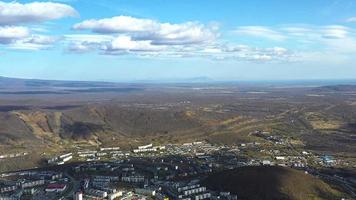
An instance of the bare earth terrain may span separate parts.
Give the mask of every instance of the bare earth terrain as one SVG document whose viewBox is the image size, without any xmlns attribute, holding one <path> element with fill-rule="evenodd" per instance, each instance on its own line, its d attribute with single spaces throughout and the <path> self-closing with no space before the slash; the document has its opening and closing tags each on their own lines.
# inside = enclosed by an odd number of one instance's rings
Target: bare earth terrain
<svg viewBox="0 0 356 200">
<path fill-rule="evenodd" d="M 12 167 L 24 168 L 36 166 L 49 156 L 77 148 L 89 147 L 116 146 L 128 149 L 138 145 L 150 142 L 156 144 L 179 143 L 203 140 L 218 144 L 236 144 L 252 142 L 265 142 L 264 138 L 252 133 L 259 131 L 263 131 L 273 135 L 287 137 L 296 148 L 343 157 L 352 162 L 356 155 L 356 86 L 337 84 L 329 85 L 321 82 L 299 83 L 201 83 L 137 84 L 118 83 L 49 81 L 0 78 L 0 154 L 6 154 L 27 152 L 27 156 L 14 159 L 1 165 L 2 170 L 15 169 Z"/>
</svg>

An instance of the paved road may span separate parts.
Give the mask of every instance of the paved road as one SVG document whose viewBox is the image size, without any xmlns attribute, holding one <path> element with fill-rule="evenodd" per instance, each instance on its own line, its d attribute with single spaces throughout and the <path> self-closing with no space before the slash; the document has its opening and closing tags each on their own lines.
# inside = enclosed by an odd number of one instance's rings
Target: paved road
<svg viewBox="0 0 356 200">
<path fill-rule="evenodd" d="M 356 199 L 356 188 L 354 188 L 351 184 L 344 180 L 340 178 L 333 176 L 325 174 L 320 173 L 320 172 L 312 170 L 311 173 L 317 175 L 323 179 L 333 182 L 341 186 L 347 191 L 351 194 L 352 197 Z"/>
<path fill-rule="evenodd" d="M 73 195 L 80 187 L 80 182 L 76 180 L 70 175 L 69 176 L 68 172 L 64 172 L 64 174 L 69 180 L 69 184 L 68 189 L 63 196 L 66 199 L 73 199 Z"/>
</svg>

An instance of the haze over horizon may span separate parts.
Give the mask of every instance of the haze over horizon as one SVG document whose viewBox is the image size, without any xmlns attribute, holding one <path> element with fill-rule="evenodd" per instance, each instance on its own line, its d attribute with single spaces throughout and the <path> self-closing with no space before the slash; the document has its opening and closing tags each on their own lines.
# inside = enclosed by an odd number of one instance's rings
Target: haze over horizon
<svg viewBox="0 0 356 200">
<path fill-rule="evenodd" d="M 356 2 L 352 0 L 316 0 L 311 2 L 306 0 L 288 2 L 280 0 L 266 1 L 224 1 L 204 0 L 190 1 L 186 0 L 176 1 L 152 0 L 148 1 L 132 0 L 110 1 L 71 0 L 45 1 L 21 0 L 17 1 L 0 1 L 0 76 L 39 79 L 105 81 L 129 81 L 152 80 L 156 81 L 190 79 L 200 77 L 221 81 L 242 80 L 297 80 L 354 79 L 356 75 Z"/>
</svg>

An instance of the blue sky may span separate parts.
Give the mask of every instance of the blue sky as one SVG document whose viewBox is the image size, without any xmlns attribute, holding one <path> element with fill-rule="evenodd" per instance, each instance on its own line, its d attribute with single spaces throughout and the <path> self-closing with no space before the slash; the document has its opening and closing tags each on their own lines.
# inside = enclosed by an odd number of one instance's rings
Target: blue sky
<svg viewBox="0 0 356 200">
<path fill-rule="evenodd" d="M 13 77 L 72 80 L 96 80 L 119 81 L 183 79 L 197 77 L 207 77 L 217 80 L 282 80 L 305 79 L 355 79 L 356 72 L 356 2 L 352 0 L 301 0 L 295 1 L 273 0 L 264 1 L 256 0 L 127 0 L 72 0 L 48 1 L 0 1 L 0 75 Z"/>
</svg>

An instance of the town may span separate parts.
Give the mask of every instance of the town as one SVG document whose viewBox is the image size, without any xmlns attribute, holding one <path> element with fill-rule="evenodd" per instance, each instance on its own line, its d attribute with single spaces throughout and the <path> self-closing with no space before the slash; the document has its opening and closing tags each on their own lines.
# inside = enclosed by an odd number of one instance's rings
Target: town
<svg viewBox="0 0 356 200">
<path fill-rule="evenodd" d="M 36 199 L 71 199 L 75 200 L 88 199 L 179 199 L 189 200 L 216 199 L 237 200 L 240 196 L 229 191 L 214 191 L 204 186 L 202 182 L 209 174 L 219 171 L 249 166 L 279 166 L 297 169 L 313 175 L 338 184 L 355 196 L 356 181 L 355 177 L 343 177 L 339 175 L 331 175 L 320 170 L 333 167 L 353 165 L 352 163 L 327 155 L 320 155 L 306 151 L 292 145 L 289 139 L 261 131 L 256 131 L 252 133 L 262 138 L 267 142 L 242 143 L 234 146 L 211 144 L 206 141 L 197 141 L 189 143 L 158 145 L 148 144 L 129 150 L 122 150 L 118 147 L 101 147 L 97 149 L 80 149 L 74 152 L 68 152 L 48 159 L 46 165 L 41 168 L 4 173 L 0 175 L 0 200 Z"/>
</svg>

